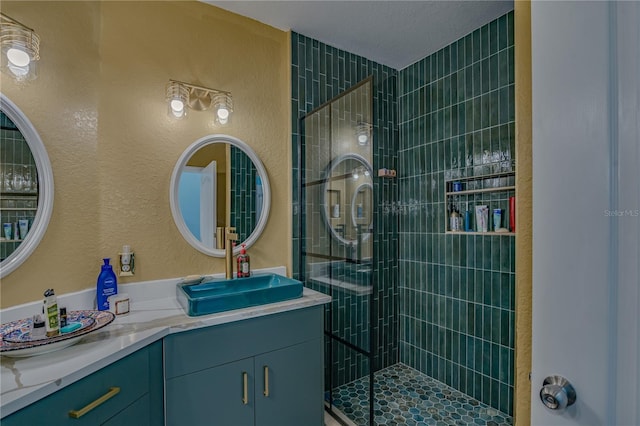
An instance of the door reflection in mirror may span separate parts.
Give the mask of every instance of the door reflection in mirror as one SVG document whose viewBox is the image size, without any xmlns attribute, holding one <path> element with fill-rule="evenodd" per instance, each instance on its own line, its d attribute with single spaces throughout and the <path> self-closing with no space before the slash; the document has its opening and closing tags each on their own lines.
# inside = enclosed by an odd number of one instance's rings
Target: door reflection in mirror
<svg viewBox="0 0 640 426">
<path fill-rule="evenodd" d="M 215 248 L 215 227 L 223 225 L 217 225 L 217 213 L 216 208 L 217 194 L 216 185 L 217 179 L 216 166 L 216 162 L 212 160 L 206 168 L 199 167 L 187 166 L 184 171 L 181 177 L 179 187 L 179 196 L 180 208 L 185 222 L 187 226 L 196 239 L 200 240 L 206 247 Z"/>
<path fill-rule="evenodd" d="M 176 225 L 187 242 L 203 253 L 218 257 L 224 257 L 224 241 L 218 242 L 217 231 L 227 227 L 234 227 L 239 238 L 233 253 L 239 252 L 239 247 L 243 242 L 248 249 L 259 236 L 267 221 L 270 203 L 270 190 L 268 176 L 259 158 L 246 143 L 228 135 L 209 135 L 198 140 L 185 150 L 175 166 L 171 181 L 170 203 L 172 212 Z"/>
</svg>

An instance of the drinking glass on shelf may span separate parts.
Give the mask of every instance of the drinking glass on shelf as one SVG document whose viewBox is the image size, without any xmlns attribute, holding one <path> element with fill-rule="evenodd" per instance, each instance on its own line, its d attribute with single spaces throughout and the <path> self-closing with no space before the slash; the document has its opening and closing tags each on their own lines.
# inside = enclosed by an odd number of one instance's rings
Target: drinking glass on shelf
<svg viewBox="0 0 640 426">
<path fill-rule="evenodd" d="M 3 168 L 2 183 L 3 181 L 3 191 L 6 192 L 12 192 L 13 190 L 13 166 L 8 164 L 5 164 Z"/>
<path fill-rule="evenodd" d="M 31 191 L 35 193 L 37 193 L 38 189 L 38 177 L 37 170 L 35 165 L 32 165 L 28 167 L 30 167 L 31 181 Z"/>
<path fill-rule="evenodd" d="M 22 191 L 24 187 L 24 180 L 23 171 L 21 166 L 16 165 L 15 167 L 14 165 L 13 176 L 13 187 L 14 191 Z"/>
<path fill-rule="evenodd" d="M 31 192 L 32 188 L 32 178 L 31 169 L 29 165 L 24 165 L 21 167 L 22 171 L 22 172 L 24 187 L 25 192 Z"/>
</svg>

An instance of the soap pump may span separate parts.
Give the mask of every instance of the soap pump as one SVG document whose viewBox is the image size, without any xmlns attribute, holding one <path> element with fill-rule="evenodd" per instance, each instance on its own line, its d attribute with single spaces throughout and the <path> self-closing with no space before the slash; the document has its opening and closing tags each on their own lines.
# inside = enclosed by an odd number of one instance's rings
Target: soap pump
<svg viewBox="0 0 640 426">
<path fill-rule="evenodd" d="M 237 257 L 237 278 L 250 277 L 250 257 L 246 253 L 245 243 L 242 246 L 240 253 Z"/>
</svg>

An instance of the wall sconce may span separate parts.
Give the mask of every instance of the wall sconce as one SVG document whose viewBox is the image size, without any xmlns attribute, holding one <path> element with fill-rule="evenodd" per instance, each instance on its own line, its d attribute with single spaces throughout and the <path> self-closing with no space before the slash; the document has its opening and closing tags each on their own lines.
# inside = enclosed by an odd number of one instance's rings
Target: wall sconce
<svg viewBox="0 0 640 426">
<path fill-rule="evenodd" d="M 359 145 L 363 146 L 368 145 L 371 135 L 372 125 L 368 123 L 364 122 L 359 122 L 356 127 L 356 134 L 357 140 Z"/>
<path fill-rule="evenodd" d="M 166 99 L 168 103 L 168 113 L 171 118 L 184 118 L 187 114 L 187 108 L 198 111 L 213 109 L 215 113 L 214 122 L 218 125 L 224 125 L 228 124 L 233 108 L 233 102 L 231 93 L 215 89 L 208 88 L 174 80 L 170 80 L 166 87 Z"/>
<path fill-rule="evenodd" d="M 36 69 L 36 64 L 39 59 L 39 37 L 34 30 L 26 26 L 4 14 L 0 13 L 0 41 L 2 56 L 1 63 L 2 70 L 7 72 L 18 81 L 25 81 L 37 78 Z"/>
</svg>

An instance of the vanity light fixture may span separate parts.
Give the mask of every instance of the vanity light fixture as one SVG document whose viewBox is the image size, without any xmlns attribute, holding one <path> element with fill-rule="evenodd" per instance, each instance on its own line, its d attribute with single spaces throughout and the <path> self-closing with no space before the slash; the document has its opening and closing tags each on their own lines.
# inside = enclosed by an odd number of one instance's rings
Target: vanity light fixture
<svg viewBox="0 0 640 426">
<path fill-rule="evenodd" d="M 362 174 L 366 177 L 370 177 L 370 173 L 368 169 L 360 166 L 353 169 L 351 173 L 351 178 L 352 176 L 353 180 L 358 180 L 361 174 Z"/>
<path fill-rule="evenodd" d="M 218 125 L 225 125 L 229 123 L 230 116 L 233 111 L 233 103 L 231 93 L 229 92 L 204 87 L 174 80 L 170 80 L 166 87 L 166 99 L 168 103 L 168 108 L 169 116 L 176 118 L 182 118 L 186 116 L 188 108 L 193 110 L 202 111 L 213 108 L 215 112 L 214 122 Z"/>
<path fill-rule="evenodd" d="M 186 117 L 186 110 L 189 97 L 189 91 L 187 87 L 175 81 L 170 81 L 166 87 L 166 97 L 168 104 L 168 113 L 171 117 L 180 119 Z"/>
<path fill-rule="evenodd" d="M 2 71 L 7 70 L 12 77 L 19 81 L 31 80 L 36 78 L 36 64 L 39 59 L 39 45 L 40 39 L 33 29 L 30 28 L 4 14 L 0 13 L 0 41 L 2 56 Z"/>
<path fill-rule="evenodd" d="M 368 123 L 364 122 L 359 122 L 356 127 L 356 134 L 357 140 L 359 145 L 363 146 L 368 145 L 372 129 L 372 125 Z"/>
</svg>

